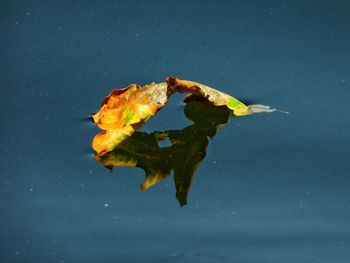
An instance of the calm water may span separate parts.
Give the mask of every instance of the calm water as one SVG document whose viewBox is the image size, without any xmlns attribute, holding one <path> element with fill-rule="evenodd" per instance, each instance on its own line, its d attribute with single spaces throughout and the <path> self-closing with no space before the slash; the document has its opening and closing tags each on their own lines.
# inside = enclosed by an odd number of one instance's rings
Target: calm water
<svg viewBox="0 0 350 263">
<path fill-rule="evenodd" d="M 349 119 L 350 77 L 350 5 L 348 1 L 266 1 L 220 1 L 216 3 L 208 1 L 103 1 L 1 1 L 0 6 L 0 83 L 1 87 L 0 112 L 3 127 L 1 135 L 0 220 L 0 262 L 170 262 L 200 262 L 269 263 L 310 262 L 344 263 L 350 261 L 350 176 L 350 124 Z M 247 102 L 269 105 L 291 113 L 260 114 L 232 119 L 209 141 L 206 155 L 196 171 L 186 205 L 181 208 L 175 197 L 174 181 L 171 176 L 143 193 L 138 186 L 144 179 L 144 170 L 117 166 L 112 173 L 94 160 L 94 154 L 90 146 L 92 138 L 100 130 L 89 121 L 89 116 L 98 110 L 101 100 L 112 89 L 134 83 L 143 85 L 155 81 L 163 81 L 169 74 L 215 87 Z M 193 124 L 185 115 L 181 95 L 175 95 L 161 112 L 140 130 L 145 133 L 168 130 L 181 130 Z"/>
</svg>

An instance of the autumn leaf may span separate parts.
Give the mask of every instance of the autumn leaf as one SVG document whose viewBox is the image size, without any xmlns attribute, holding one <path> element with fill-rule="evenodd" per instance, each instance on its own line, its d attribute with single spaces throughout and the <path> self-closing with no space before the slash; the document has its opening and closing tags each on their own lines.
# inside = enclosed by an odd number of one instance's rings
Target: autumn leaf
<svg viewBox="0 0 350 263">
<path fill-rule="evenodd" d="M 271 112 L 275 110 L 267 106 L 259 105 L 252 105 L 248 106 L 231 96 L 227 94 L 199 83 L 175 78 L 169 76 L 166 80 L 166 83 L 152 83 L 143 87 L 133 84 L 124 89 L 115 89 L 104 99 L 101 108 L 93 117 L 94 122 L 105 131 L 95 136 L 92 145 L 97 154 L 102 155 L 113 150 L 119 144 L 129 137 L 161 109 L 167 102 L 170 95 L 176 92 L 184 93 L 185 92 L 191 94 L 186 97 L 185 101 L 196 100 L 214 106 L 221 106 L 226 107 L 231 110 L 234 115 L 238 116 L 242 116 L 260 112 Z"/>
<path fill-rule="evenodd" d="M 95 136 L 92 146 L 98 154 L 103 154 L 112 150 L 121 142 L 131 135 L 161 109 L 167 101 L 170 94 L 166 83 L 153 83 L 143 87 L 133 84 L 124 89 L 115 89 L 105 98 L 99 111 L 92 116 L 94 121 L 101 129 L 106 131 Z"/>
</svg>

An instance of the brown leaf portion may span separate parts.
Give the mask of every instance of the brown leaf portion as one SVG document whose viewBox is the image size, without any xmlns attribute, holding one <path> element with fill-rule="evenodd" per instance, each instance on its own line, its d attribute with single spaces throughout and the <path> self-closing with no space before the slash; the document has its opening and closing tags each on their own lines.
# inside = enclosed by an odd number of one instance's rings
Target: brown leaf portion
<svg viewBox="0 0 350 263">
<path fill-rule="evenodd" d="M 227 94 L 220 91 L 199 83 L 191 81 L 186 80 L 182 80 L 169 76 L 166 80 L 168 84 L 170 90 L 176 92 L 185 93 L 190 93 L 191 100 L 197 100 L 209 104 L 216 106 L 225 106 L 231 110 L 232 110 L 234 115 L 238 116 L 249 115 L 254 113 L 265 112 L 271 112 L 275 110 L 267 106 L 259 105 L 252 105 L 248 106 L 241 102 L 235 98 Z"/>
</svg>

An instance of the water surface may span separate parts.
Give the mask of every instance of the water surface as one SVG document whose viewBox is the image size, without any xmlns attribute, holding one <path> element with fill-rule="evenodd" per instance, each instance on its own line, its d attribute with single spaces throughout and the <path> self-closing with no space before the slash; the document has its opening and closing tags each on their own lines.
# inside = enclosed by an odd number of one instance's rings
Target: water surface
<svg viewBox="0 0 350 263">
<path fill-rule="evenodd" d="M 172 1 L 106 1 L 102 3 L 93 1 L 3 1 L 0 5 L 0 50 L 1 118 L 3 126 L 1 135 L 0 228 L 0 262 L 235 262 L 264 263 L 315 262 L 346 263 L 350 259 L 349 192 L 350 183 L 349 148 L 350 135 L 349 108 L 350 58 L 349 3 L 344 1 L 278 1 L 271 3 L 256 1 L 248 2 Z M 93 137 L 100 130 L 87 120 L 91 114 L 97 111 L 102 99 L 113 88 L 126 86 L 131 83 L 145 84 L 163 81 L 168 74 L 184 79 L 191 79 L 219 89 L 245 101 L 273 106 L 291 113 L 256 114 L 248 117 L 234 118 L 220 130 L 208 144 L 206 153 L 193 178 L 186 206 L 180 207 L 175 197 L 175 188 L 171 176 L 146 191 L 141 191 L 138 185 L 144 181 L 144 170 L 120 166 L 111 173 L 95 160 L 90 144 Z M 155 131 L 180 130 L 193 124 L 185 117 L 182 96 L 175 95 L 163 110 L 139 131 L 150 134 Z"/>
</svg>

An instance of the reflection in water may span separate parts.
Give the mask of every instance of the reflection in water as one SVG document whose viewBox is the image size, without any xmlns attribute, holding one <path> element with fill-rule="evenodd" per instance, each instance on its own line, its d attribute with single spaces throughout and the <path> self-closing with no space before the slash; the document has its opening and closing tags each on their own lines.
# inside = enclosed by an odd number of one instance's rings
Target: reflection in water
<svg viewBox="0 0 350 263">
<path fill-rule="evenodd" d="M 142 168 L 145 172 L 146 178 L 141 188 L 145 190 L 171 174 L 173 171 L 176 190 L 176 197 L 182 207 L 187 203 L 187 197 L 193 176 L 200 162 L 204 159 L 209 140 L 209 138 L 213 138 L 217 132 L 223 125 L 229 121 L 232 115 L 231 111 L 225 107 L 213 107 L 197 102 L 188 102 L 185 107 L 184 112 L 187 118 L 194 122 L 193 124 L 181 130 L 156 131 L 152 133 L 137 132 L 121 143 L 111 152 L 102 156 L 96 155 L 95 159 L 111 170 L 114 166 L 129 166 Z M 170 145 L 162 148 L 158 143 L 164 140 L 170 140 Z"/>
</svg>

